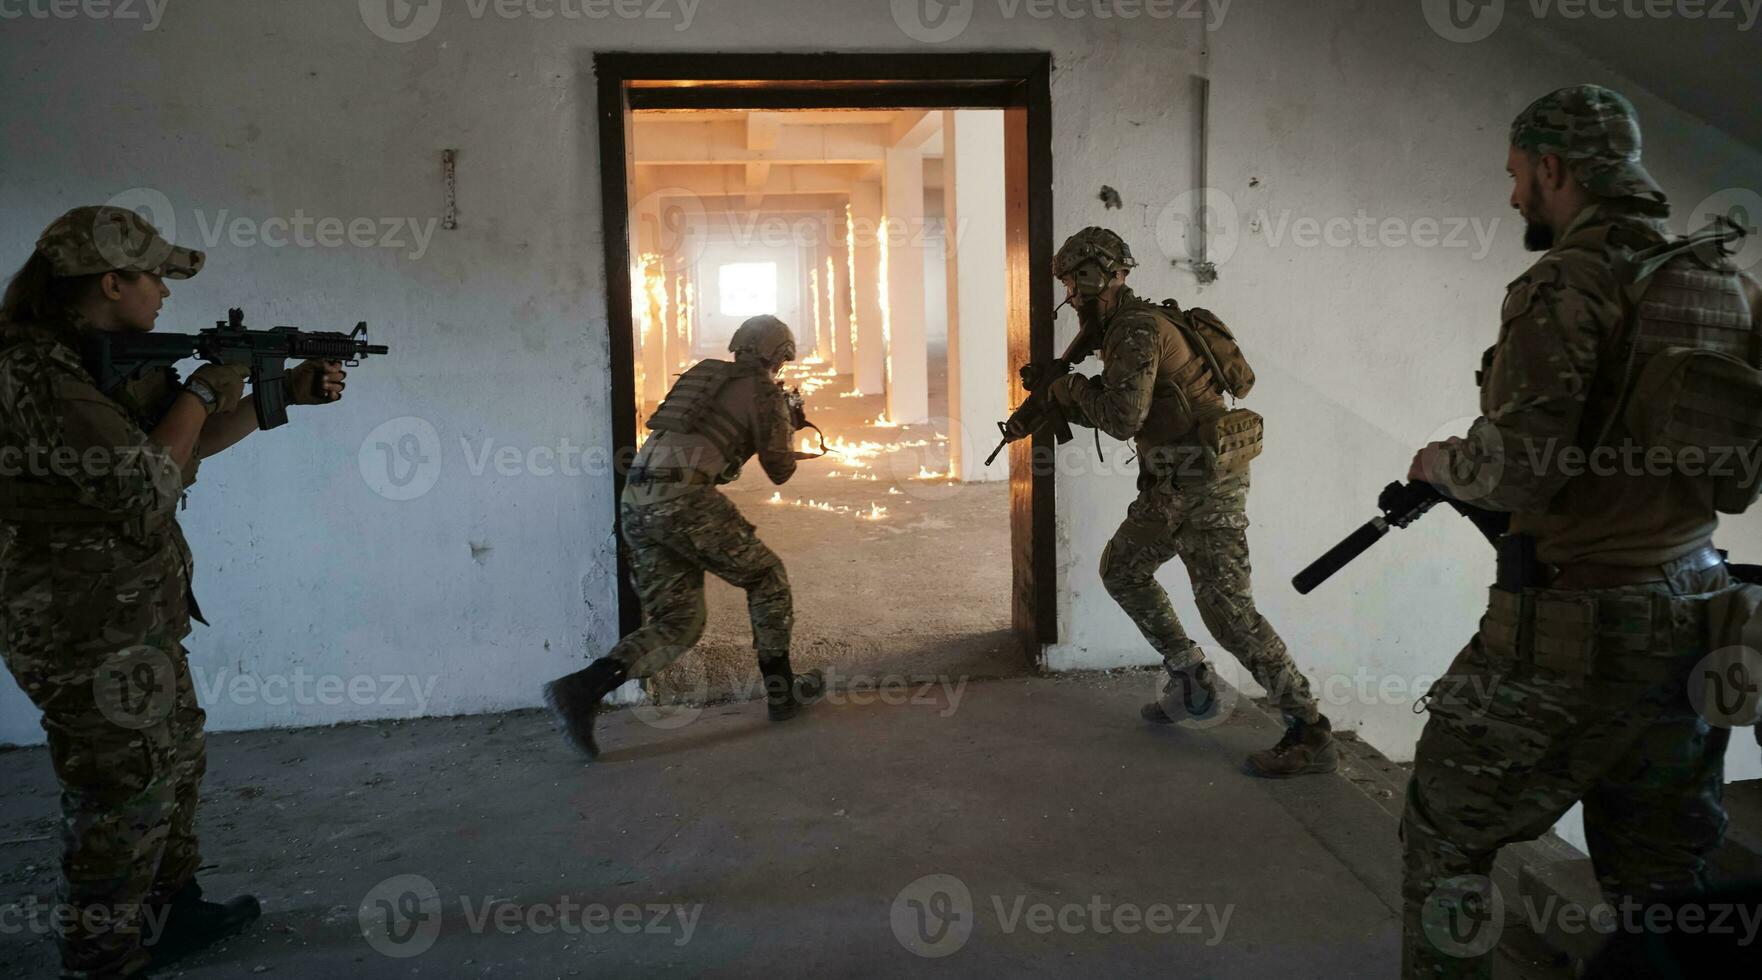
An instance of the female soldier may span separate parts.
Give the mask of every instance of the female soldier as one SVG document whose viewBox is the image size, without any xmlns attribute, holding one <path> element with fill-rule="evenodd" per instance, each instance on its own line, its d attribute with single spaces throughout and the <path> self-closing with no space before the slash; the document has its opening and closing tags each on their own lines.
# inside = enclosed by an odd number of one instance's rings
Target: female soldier
<svg viewBox="0 0 1762 980">
<path fill-rule="evenodd" d="M 0 650 L 13 677 L 41 711 L 51 759 L 63 792 L 62 900 L 52 916 L 66 977 L 126 977 L 217 940 L 256 918 L 259 903 L 248 895 L 223 904 L 204 901 L 194 876 L 200 862 L 194 814 L 205 763 L 203 722 L 181 641 L 200 614 L 190 591 L 191 555 L 174 513 L 202 458 L 230 446 L 255 429 L 255 406 L 243 392 L 246 367 L 205 364 L 182 385 L 174 368 L 144 369 L 109 391 L 100 391 L 82 358 L 86 338 L 100 332 L 150 332 L 168 292 L 164 279 L 192 277 L 203 266 L 204 253 L 171 245 L 134 212 L 114 207 L 80 207 L 51 223 L 0 301 Z M 291 400 L 302 405 L 338 399 L 344 386 L 341 367 L 308 360 L 290 377 Z"/>
</svg>

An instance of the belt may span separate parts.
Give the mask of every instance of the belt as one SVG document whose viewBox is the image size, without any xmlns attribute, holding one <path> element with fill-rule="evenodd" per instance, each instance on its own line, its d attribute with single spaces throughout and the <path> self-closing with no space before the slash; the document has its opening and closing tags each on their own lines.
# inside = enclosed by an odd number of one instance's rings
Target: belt
<svg viewBox="0 0 1762 980">
<path fill-rule="evenodd" d="M 1551 566 L 1548 588 L 1564 590 L 1589 590 L 1664 582 L 1675 574 L 1713 569 L 1724 563 L 1724 556 L 1711 545 L 1706 545 L 1682 557 L 1660 565 L 1636 566 L 1621 566 L 1591 563 L 1578 563 L 1562 566 Z"/>
<path fill-rule="evenodd" d="M 632 470 L 627 477 L 627 484 L 634 486 L 656 483 L 683 483 L 693 485 L 709 485 L 713 483 L 713 477 L 700 471 L 692 469 L 652 469 L 644 468 Z"/>
</svg>

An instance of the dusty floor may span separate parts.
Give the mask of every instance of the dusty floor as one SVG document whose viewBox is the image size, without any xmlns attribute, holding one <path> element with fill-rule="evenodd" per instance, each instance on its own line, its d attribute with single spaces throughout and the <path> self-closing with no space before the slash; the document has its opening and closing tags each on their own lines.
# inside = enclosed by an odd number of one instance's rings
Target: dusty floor
<svg viewBox="0 0 1762 980">
<path fill-rule="evenodd" d="M 956 676 L 997 677 L 1019 674 L 1031 666 L 1009 632 L 1011 573 L 1007 484 L 1001 482 L 964 485 L 947 480 L 948 460 L 945 371 L 931 372 L 931 413 L 940 420 L 930 425 L 876 426 L 886 407 L 883 396 L 849 397 L 851 379 L 808 364 L 786 368 L 785 384 L 804 386 L 809 416 L 840 451 L 802 464 L 788 485 L 773 486 L 755 461 L 725 491 L 786 565 L 797 605 L 792 660 L 798 669 L 821 667 L 837 683 L 875 683 L 892 678 Z M 754 690 L 758 682 L 743 592 L 711 577 L 707 590 L 709 614 L 705 635 L 696 648 L 651 682 L 657 697 L 702 698 Z M 985 421 L 968 424 L 976 431 L 992 427 Z"/>
<path fill-rule="evenodd" d="M 1394 977 L 1398 955 L 1398 856 L 1394 818 L 1352 772 L 1280 782 L 1245 777 L 1240 759 L 1279 735 L 1269 716 L 1245 706 L 1213 726 L 1148 728 L 1135 713 L 1157 679 L 1150 671 L 981 681 L 897 692 L 885 699 L 841 697 L 783 725 L 767 723 L 760 705 L 744 701 L 660 721 L 629 708 L 602 719 L 603 761 L 586 766 L 565 749 L 547 716 L 531 713 L 213 736 L 201 823 L 210 892 L 259 894 L 266 914 L 249 932 L 191 960 L 181 974 L 194 980 L 262 974 L 284 978 L 652 976 L 664 971 L 706 976 L 1163 976 L 1305 980 Z M 53 893 L 57 791 L 43 750 L 0 752 L 0 914 Z M 41 934 L 0 929 L 0 976 L 50 976 L 54 949 Z"/>
</svg>

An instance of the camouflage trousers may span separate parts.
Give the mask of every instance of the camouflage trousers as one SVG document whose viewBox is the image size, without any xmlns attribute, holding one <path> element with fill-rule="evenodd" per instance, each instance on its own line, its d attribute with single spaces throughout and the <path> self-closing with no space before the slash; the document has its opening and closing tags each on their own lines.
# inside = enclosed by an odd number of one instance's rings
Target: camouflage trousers
<svg viewBox="0 0 1762 980">
<path fill-rule="evenodd" d="M 42 712 L 49 754 L 62 790 L 62 903 L 80 913 L 59 936 L 65 978 L 125 976 L 146 963 L 141 941 L 154 939 L 164 920 L 164 903 L 195 876 L 200 860 L 195 823 L 200 784 L 206 768 L 203 710 L 199 707 L 183 647 L 174 640 L 165 648 L 139 646 L 121 651 L 77 645 L 50 649 L 24 649 L 8 644 L 4 658 L 15 680 Z"/>
<path fill-rule="evenodd" d="M 706 622 L 704 572 L 709 572 L 746 591 L 754 645 L 761 662 L 788 654 L 793 623 L 792 596 L 782 560 L 756 537 L 754 528 L 722 493 L 708 486 L 682 490 L 679 494 L 645 503 L 634 501 L 628 490 L 621 504 L 622 533 L 629 550 L 629 562 L 644 614 L 645 624 L 622 639 L 607 656 L 625 664 L 632 679 L 650 677 L 674 661 L 700 639 Z"/>
<path fill-rule="evenodd" d="M 1143 474 L 1139 481 L 1139 496 L 1130 506 L 1127 517 L 1102 553 L 1100 572 L 1104 586 L 1162 658 L 1169 672 L 1191 668 L 1204 661 L 1203 650 L 1186 634 L 1164 589 L 1155 579 L 1156 570 L 1177 556 L 1185 563 L 1201 617 L 1214 638 L 1246 668 L 1288 718 L 1316 721 L 1319 715 L 1307 681 L 1295 665 L 1284 642 L 1257 609 L 1252 596 L 1250 558 L 1246 537 L 1248 477 L 1245 473 L 1204 484 L 1178 485 Z"/>
<path fill-rule="evenodd" d="M 1479 631 L 1427 696 L 1429 718 L 1418 745 L 1403 819 L 1404 977 L 1490 978 L 1493 947 L 1506 921 L 1515 921 L 1518 896 L 1500 896 L 1489 878 L 1499 847 L 1543 835 L 1575 803 L 1583 800 L 1585 831 L 1595 872 L 1608 902 L 1646 901 L 1703 887 L 1704 856 L 1721 842 L 1727 824 L 1722 805 L 1723 760 L 1730 730 L 1709 725 L 1690 702 L 1690 671 L 1712 649 L 1706 607 L 1730 582 L 1723 567 L 1678 575 L 1672 582 L 1594 591 L 1527 590 L 1522 597 L 1495 589 Z M 1511 910 L 1499 921 L 1492 918 L 1502 905 Z"/>
</svg>

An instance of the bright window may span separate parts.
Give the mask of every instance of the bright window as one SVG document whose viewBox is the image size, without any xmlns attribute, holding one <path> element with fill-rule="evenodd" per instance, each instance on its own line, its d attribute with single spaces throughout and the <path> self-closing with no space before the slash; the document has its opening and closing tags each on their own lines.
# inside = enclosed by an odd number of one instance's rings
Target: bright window
<svg viewBox="0 0 1762 980">
<path fill-rule="evenodd" d="M 746 317 L 760 314 L 775 313 L 777 304 L 777 267 L 775 262 L 724 263 L 718 270 L 718 288 L 721 314 L 729 316 Z"/>
</svg>

